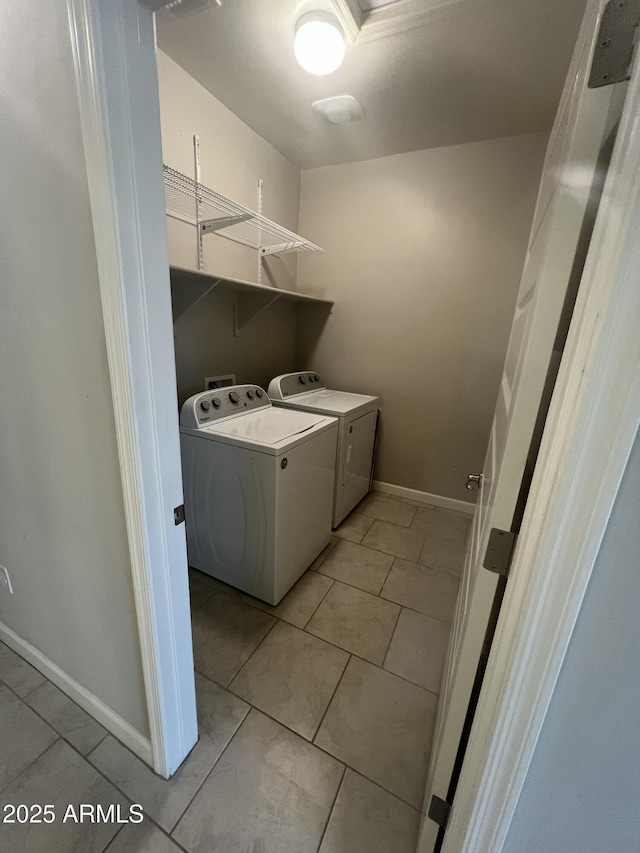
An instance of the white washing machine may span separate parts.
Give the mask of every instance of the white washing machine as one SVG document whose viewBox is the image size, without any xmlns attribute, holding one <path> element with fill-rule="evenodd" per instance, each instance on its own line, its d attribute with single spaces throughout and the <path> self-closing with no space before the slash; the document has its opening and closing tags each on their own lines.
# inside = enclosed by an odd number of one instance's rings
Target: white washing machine
<svg viewBox="0 0 640 853">
<path fill-rule="evenodd" d="M 191 566 L 275 606 L 330 541 L 335 457 L 338 421 L 321 413 L 311 414 L 272 407 L 264 390 L 254 385 L 242 385 L 198 393 L 182 404 L 180 423 L 188 555 Z"/>
<path fill-rule="evenodd" d="M 335 467 L 335 481 L 332 526 L 336 527 L 370 490 L 371 484 L 379 399 L 377 397 L 327 389 L 321 377 L 313 371 L 302 371 L 278 376 L 271 380 L 268 389 L 268 396 L 276 406 L 312 413 L 328 415 L 339 418 L 338 439 Z"/>
</svg>

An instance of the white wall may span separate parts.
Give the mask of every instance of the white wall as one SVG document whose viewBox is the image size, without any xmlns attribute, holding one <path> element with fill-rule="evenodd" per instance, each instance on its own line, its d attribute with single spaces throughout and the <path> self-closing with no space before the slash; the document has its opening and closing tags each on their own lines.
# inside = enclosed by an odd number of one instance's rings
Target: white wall
<svg viewBox="0 0 640 853">
<path fill-rule="evenodd" d="M 370 161 L 303 171 L 301 185 L 300 230 L 326 249 L 326 255 L 301 255 L 298 264 L 299 290 L 335 299 L 335 309 L 319 339 L 301 340 L 299 365 L 319 370 L 330 385 L 380 396 L 383 416 L 375 475 L 378 480 L 467 501 L 471 495 L 464 489 L 465 475 L 482 469 L 548 135 L 536 134 L 408 153 Z"/>
<path fill-rule="evenodd" d="M 201 179 L 203 184 L 256 211 L 258 202 L 258 178 L 263 180 L 263 215 L 290 230 L 297 231 L 298 217 L 300 171 L 265 140 L 246 125 L 200 84 L 164 53 L 157 51 L 164 163 L 194 178 L 193 134 L 200 136 L 201 156 Z M 234 243 L 220 235 L 211 234 L 204 239 L 205 269 L 224 275 L 257 282 L 257 251 Z M 169 218 L 168 223 L 170 263 L 197 269 L 196 235 L 194 227 Z M 281 262 L 274 258 L 267 262 L 276 286 L 295 291 L 296 254 L 289 254 Z M 265 274 L 263 284 L 271 283 Z"/>
<path fill-rule="evenodd" d="M 638 613 L 640 608 L 640 576 L 638 556 L 640 548 L 640 434 L 636 439 L 576 626 L 509 832 L 503 849 L 504 853 L 527 853 L 531 851 L 563 851 L 581 853 L 636 853 L 640 847 L 640 723 L 640 637 Z"/>
<path fill-rule="evenodd" d="M 0 589 L 0 621 L 42 653 L 146 737 L 149 731 L 134 602 L 90 210 L 65 3 L 35 2 L 5 5 L 0 22 L 0 72 L 2 99 L 0 182 L 2 191 L 0 260 L 3 280 L 0 317 L 0 471 L 0 563 L 9 569 L 14 589 L 13 597 Z"/>
<path fill-rule="evenodd" d="M 263 179 L 264 215 L 293 231 L 297 231 L 300 181 L 300 171 L 232 113 L 170 58 L 158 50 L 158 57 L 163 153 L 165 163 L 193 177 L 193 133 L 200 136 L 202 183 L 253 209 L 257 206 L 257 179 Z M 290 304 L 277 303 L 246 326 L 241 337 L 235 337 L 233 330 L 233 297 L 214 290 L 209 296 L 177 320 L 174 330 L 179 403 L 203 388 L 204 376 L 235 373 L 238 382 L 255 382 L 266 386 L 274 375 L 295 370 L 296 309 Z M 213 233 L 205 238 L 205 270 L 250 281 L 257 281 L 258 271 L 257 252 Z M 194 227 L 168 217 L 169 254 L 171 264 L 197 269 L 196 237 Z M 281 259 L 273 257 L 263 263 L 263 283 L 290 290 L 296 290 L 296 254 L 287 254 Z"/>
</svg>

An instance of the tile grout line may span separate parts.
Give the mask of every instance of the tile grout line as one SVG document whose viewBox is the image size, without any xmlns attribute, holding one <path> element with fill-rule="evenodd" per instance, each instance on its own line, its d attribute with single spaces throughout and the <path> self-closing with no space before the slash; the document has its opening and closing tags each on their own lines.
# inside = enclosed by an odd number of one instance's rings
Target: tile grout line
<svg viewBox="0 0 640 853">
<path fill-rule="evenodd" d="M 0 679 L 0 685 L 5 687 L 35 715 L 56 734 L 57 738 L 62 740 L 75 750 L 81 757 L 86 758 L 89 753 L 85 755 L 63 734 L 36 709 L 27 702 L 26 698 L 42 687 L 46 684 L 50 684 L 58 690 L 73 704 L 78 708 L 94 723 L 104 730 L 104 734 L 100 739 L 88 752 L 92 751 L 111 733 L 102 726 L 99 722 L 52 682 L 43 675 L 44 680 L 38 687 L 31 691 L 24 697 L 20 696 L 10 685 Z"/>
<path fill-rule="evenodd" d="M 165 830 L 159 823 L 144 810 L 145 819 L 149 820 L 162 832 L 187 853 L 186 849 L 173 838 L 172 834 L 178 824 L 208 778 L 220 759 L 250 713 L 248 711 L 212 766 L 209 770 L 181 813 L 173 824 L 170 831 Z M 78 753 L 80 757 L 84 758 L 91 767 L 124 797 L 129 802 L 133 802 L 129 795 L 97 765 L 89 758 L 101 744 L 97 744 L 86 757 Z M 143 767 L 156 776 L 161 781 L 169 783 L 171 779 L 165 779 L 157 774 L 150 766 L 143 761 L 115 736 L 109 733 L 118 744 L 143 765 Z M 191 754 L 200 741 L 200 737 L 189 754 Z M 184 761 L 188 760 L 188 755 Z"/>
<path fill-rule="evenodd" d="M 379 789 L 395 798 L 414 811 L 420 816 L 422 813 L 422 807 L 417 807 L 405 801 L 396 794 L 394 794 L 386 789 L 379 783 L 371 779 L 360 771 L 347 765 L 348 768 L 352 770 L 353 773 L 363 778 Z"/>
<path fill-rule="evenodd" d="M 398 794 L 386 788 L 379 782 L 365 775 L 363 771 L 358 769 L 350 764 L 344 759 L 339 758 L 335 755 L 324 748 L 320 745 L 315 743 L 311 744 L 325 754 L 342 764 L 347 768 L 358 774 L 380 788 L 386 793 L 395 798 L 407 806 L 419 812 L 422 810 L 408 801 Z M 429 756 L 428 755 L 425 769 L 428 773 Z"/>
<path fill-rule="evenodd" d="M 285 729 L 291 734 L 299 738 L 309 745 L 316 746 L 312 740 L 294 729 L 289 725 L 276 718 L 272 713 L 261 708 L 235 693 L 230 692 L 234 697 L 242 701 L 249 706 L 249 710 L 245 716 L 245 720 L 251 710 L 255 710 L 257 713 L 261 714 Z M 341 763 L 345 763 L 340 759 L 336 759 Z M 330 756 L 335 759 L 335 756 Z M 325 753 L 329 755 L 331 753 Z"/>
<path fill-rule="evenodd" d="M 351 653 L 346 653 L 349 655 L 342 671 L 319 722 L 314 731 L 310 741 L 316 747 L 315 740 L 321 728 L 330 707 L 334 699 L 340 685 L 343 679 L 349 664 L 353 656 Z"/>
<path fill-rule="evenodd" d="M 4 793 L 7 789 L 21 778 L 33 765 L 56 745 L 61 738 L 59 736 L 37 756 L 13 779 L 7 783 L 4 787 L 0 788 L 0 794 Z"/>
<path fill-rule="evenodd" d="M 177 843 L 173 835 L 177 829 L 179 824 L 213 772 L 219 762 L 250 715 L 253 705 L 249 710 L 235 730 L 227 743 L 209 770 L 205 775 L 202 781 L 193 794 L 168 833 L 170 838 Z M 198 742 L 201 740 L 198 737 Z"/>
<path fill-rule="evenodd" d="M 225 689 L 229 689 L 232 683 L 242 670 L 248 663 L 270 634 L 274 629 L 278 623 L 285 620 L 279 620 L 278 617 L 272 616 L 275 621 L 269 628 L 265 634 L 246 659 L 241 665 L 237 672 L 235 673 L 225 685 L 220 685 Z M 198 672 L 201 675 L 206 675 L 198 670 L 196 670 L 194 664 L 194 670 Z M 268 615 L 272 614 L 265 614 Z"/>
<path fill-rule="evenodd" d="M 300 629 L 284 620 L 278 619 L 278 621 L 284 622 L 284 624 L 302 631 L 311 637 L 325 643 L 333 648 L 374 667 L 383 670 L 383 666 L 372 661 L 355 652 L 349 650 L 337 645 L 329 640 L 322 637 L 320 637 L 305 629 Z M 222 689 L 226 690 L 239 699 L 240 699 L 263 713 L 268 713 L 259 708 L 251 704 L 248 700 L 236 693 L 231 688 L 232 681 L 227 685 L 220 683 L 213 678 L 204 674 L 199 670 L 194 668 L 195 672 L 213 683 Z M 402 676 L 388 670 L 383 671 L 413 686 L 419 687 L 421 690 L 425 690 L 428 692 L 434 692 L 428 690 L 420 685 L 418 685 Z M 410 611 L 426 618 L 434 618 L 422 613 L 419 611 Z M 442 622 L 442 624 L 449 624 L 436 619 L 437 622 Z M 401 609 L 404 605 L 396 604 Z M 397 603 L 390 601 L 388 603 L 395 604 Z M 288 728 L 285 723 L 280 723 Z M 410 608 L 405 607 L 405 609 L 410 610 Z M 232 682 L 236 676 L 234 675 Z M 291 731 L 295 731 L 292 728 Z M 237 674 L 239 674 L 240 669 Z"/>
<path fill-rule="evenodd" d="M 159 831 L 168 841 L 175 845 L 178 850 L 184 853 L 190 853 L 185 847 L 170 836 L 153 818 L 149 817 L 145 814 L 145 820 L 148 819 L 155 829 Z M 126 825 L 123 825 L 109 842 L 107 847 L 101 853 L 108 853 L 111 847 L 122 832 L 126 830 Z M 100 853 L 99 851 L 95 851 L 95 853 Z M 144 820 L 141 824 L 144 825 Z"/>
<path fill-rule="evenodd" d="M 352 658 L 362 659 L 350 652 L 350 657 L 339 681 L 329 702 L 311 742 L 313 746 L 340 762 L 353 771 L 379 787 L 388 794 L 394 797 L 406 805 L 420 812 L 419 808 L 403 799 L 400 795 L 384 787 L 380 782 L 370 778 L 363 771 L 356 768 L 350 764 L 344 759 L 330 752 L 315 741 L 317 737 L 327 714 L 344 676 L 348 666 Z M 408 681 L 400 676 L 396 676 L 395 673 L 391 673 L 385 670 L 386 673 L 399 678 L 412 686 L 429 693 L 433 691 L 428 691 L 420 686 Z M 427 772 L 428 770 L 428 760 L 427 762 Z"/>
<path fill-rule="evenodd" d="M 103 730 L 104 734 L 89 751 L 93 751 L 111 733 L 106 729 L 90 714 L 80 706 L 55 684 L 45 677 L 45 681 L 37 688 L 26 695 L 30 696 L 46 684 L 50 684 L 66 697 L 65 698 L 73 704 L 93 722 Z M 63 740 L 77 752 L 82 757 L 86 759 L 86 756 L 61 732 L 36 709 L 27 702 L 25 697 L 23 698 L 18 696 L 26 706 L 58 735 L 58 738 Z"/>
<path fill-rule="evenodd" d="M 331 582 L 329 586 L 311 615 L 309 617 L 304 624 L 301 630 L 313 636 L 311 632 L 307 632 L 306 629 L 309 624 L 333 587 L 335 583 L 335 579 L 330 578 L 322 573 L 321 577 L 327 577 Z"/>
<path fill-rule="evenodd" d="M 387 580 L 393 569 L 398 558 L 394 557 L 378 593 L 377 594 L 378 597 L 384 600 L 390 600 L 388 599 L 383 599 L 381 594 L 383 590 Z"/>
<path fill-rule="evenodd" d="M 84 759 L 89 766 L 124 798 L 129 803 L 134 803 L 133 799 L 113 780 L 108 777 L 105 772 L 92 761 L 88 760 L 90 756 L 106 738 L 98 744 L 84 757 L 72 744 L 68 744 L 80 757 Z M 184 853 L 188 853 L 184 847 L 173 839 L 161 825 L 150 815 L 143 809 L 144 818 L 142 823 L 148 821 L 166 837 L 177 845 Z M 164 778 L 157 775 L 152 768 L 144 762 L 124 744 L 120 740 L 110 733 L 106 735 L 113 737 L 113 739 L 136 759 L 142 763 L 145 768 L 156 775 L 160 779 Z M 109 846 L 113 843 L 115 839 L 125 827 L 124 824 L 122 828 L 109 842 Z M 105 848 L 101 853 L 108 853 L 108 848 Z"/>
<path fill-rule="evenodd" d="M 396 604 L 401 607 L 405 607 L 405 609 L 409 610 L 414 613 L 434 619 L 437 621 L 449 626 L 451 629 L 452 625 L 452 620 L 446 620 L 439 617 L 428 614 L 404 604 L 381 596 L 382 600 L 392 603 Z"/>
<path fill-rule="evenodd" d="M 347 767 L 375 784 L 390 795 L 395 797 L 402 802 L 414 809 L 417 808 L 412 804 L 407 802 L 397 794 L 384 788 L 380 783 L 372 779 L 346 762 L 321 747 L 312 740 L 309 740 L 293 730 L 261 709 L 254 706 L 250 703 L 238 696 L 248 705 L 250 709 L 236 729 L 220 754 L 196 790 L 190 798 L 184 809 L 173 824 L 169 833 L 165 830 L 149 815 L 145 811 L 145 819 L 149 820 L 167 837 L 179 846 L 183 850 L 185 849 L 174 839 L 173 834 L 184 815 L 217 765 L 231 743 L 239 732 L 249 715 L 251 710 L 255 710 L 271 719 L 277 724 L 282 726 L 289 731 L 295 736 L 299 737 L 305 742 L 313 746 L 340 763 L 345 767 L 341 781 L 338 786 L 336 797 L 342 783 Z M 83 755 L 74 745 L 68 742 L 63 738 L 50 726 L 57 736 L 55 740 L 38 756 L 21 773 L 17 778 L 23 773 L 56 744 L 58 740 L 62 740 L 84 761 L 110 785 L 122 795 L 128 803 L 132 801 L 128 794 L 120 788 L 118 784 L 107 776 L 90 758 L 104 740 L 110 733 L 106 733 L 104 738 L 89 751 L 88 755 Z M 359 657 L 348 652 L 349 657 L 340 678 L 319 724 L 314 735 L 314 739 L 322 724 L 341 681 L 343 677 L 351 657 Z M 136 759 L 140 760 L 131 750 L 119 741 L 115 736 L 111 735 L 114 739 L 119 744 Z M 150 772 L 154 772 L 145 762 L 141 762 Z M 118 831 L 108 843 L 111 844 L 119 833 Z M 26 707 L 28 707 L 21 697 L 16 696 Z M 41 716 L 35 710 L 31 709 L 37 716 Z M 15 692 L 11 688 L 6 685 L 11 692 Z M 218 684 L 211 679 L 206 679 L 214 683 Z M 49 725 L 46 721 L 42 718 L 45 723 Z M 224 689 L 229 689 L 220 685 Z M 13 783 L 10 781 L 9 785 Z M 237 694 L 231 694 L 235 696 Z M 333 807 L 330 813 L 332 813 Z M 328 826 L 329 817 L 327 823 Z M 206 678 L 207 676 L 202 676 Z M 401 679 L 405 681 L 406 679 Z"/>
<path fill-rule="evenodd" d="M 439 699 L 439 693 L 437 693 L 400 675 L 389 670 L 384 669 L 384 665 L 377 664 L 355 653 L 341 647 L 330 641 L 320 637 L 318 637 L 305 629 L 299 629 L 297 630 L 302 630 L 310 636 L 320 640 L 330 646 L 349 655 L 347 661 L 339 679 L 333 691 L 326 708 L 319 722 L 311 739 L 305 737 L 285 723 L 278 719 L 270 713 L 259 707 L 246 698 L 233 691 L 232 686 L 232 682 L 241 670 L 239 670 L 228 685 L 225 685 L 206 675 L 197 670 L 198 674 L 222 689 L 228 691 L 232 695 L 245 703 L 252 709 L 254 709 L 268 717 L 291 732 L 295 735 L 302 738 L 303 740 L 316 746 L 315 742 L 315 738 L 317 735 L 335 695 L 349 663 L 351 658 L 355 658 L 381 670 L 388 674 L 393 676 L 410 685 L 428 693 Z M 406 609 L 418 614 L 427 618 L 434 618 L 436 617 L 431 617 L 418 611 L 414 611 L 402 605 L 398 605 L 400 609 L 397 618 L 389 645 L 391 643 L 403 606 Z M 298 628 L 294 626 L 279 617 L 273 617 L 282 622 L 290 627 Z M 241 669 L 245 666 L 249 659 L 248 658 L 241 668 Z M 388 653 L 388 647 L 385 656 L 385 660 Z M 273 625 L 269 632 L 275 627 L 275 625 Z M 443 620 L 436 620 L 436 621 L 440 622 Z M 323 748 L 318 746 L 319 750 Z M 327 752 L 326 754 L 330 755 L 332 754 Z M 265 639 L 269 635 L 265 635 Z M 257 649 L 257 646 L 254 651 L 254 653 Z M 336 759 L 341 761 L 343 759 Z M 394 601 L 389 603 L 395 603 Z M 442 624 L 448 624 L 447 622 Z M 335 758 L 337 756 L 331 756 Z M 408 802 L 407 805 L 411 805 Z"/>
<path fill-rule="evenodd" d="M 125 828 L 123 824 L 118 829 L 112 839 L 108 842 L 107 846 L 103 849 L 102 853 L 109 853 L 109 849 L 115 842 Z"/>
<path fill-rule="evenodd" d="M 73 744 L 67 740 L 60 734 L 35 710 L 14 693 L 19 700 L 55 732 L 57 736 L 55 740 L 12 780 L 0 790 L 0 794 L 16 781 L 61 740 L 85 763 L 101 777 L 116 791 L 123 796 L 128 803 L 133 803 L 132 799 L 112 780 L 97 766 L 88 758 L 111 733 L 105 731 L 105 736 L 85 755 Z M 101 853 L 108 853 L 108 848 L 124 828 L 124 824 L 108 842 Z M 154 819 L 144 811 L 144 819 L 152 822 L 162 833 L 167 834 Z M 130 752 L 127 747 L 118 740 L 115 736 L 111 735 L 118 743 Z M 8 689 L 14 692 L 9 686 L 5 684 Z M 184 850 L 181 844 L 179 849 Z M 135 754 L 131 753 L 134 757 L 138 758 Z"/>
<path fill-rule="evenodd" d="M 192 616 L 206 605 L 216 593 L 216 591 L 212 591 L 210 595 L 197 607 L 193 610 L 191 610 L 191 616 Z"/>
<path fill-rule="evenodd" d="M 433 616 L 432 614 L 428 614 L 397 601 L 394 600 L 381 595 L 383 589 L 381 589 L 380 593 L 373 593 L 367 590 L 364 590 L 359 587 L 354 586 L 353 584 L 343 580 L 339 579 L 331 578 L 327 575 L 321 575 L 328 579 L 332 580 L 332 585 L 336 583 L 340 583 L 353 589 L 380 599 L 385 602 L 391 603 L 396 605 L 400 607 L 404 607 L 409 610 L 415 613 L 435 619 L 440 622 L 450 625 L 452 624 L 452 620 L 447 620 L 437 616 Z M 286 623 L 287 624 L 297 628 L 300 627 L 286 620 L 279 616 L 274 615 L 274 619 L 275 618 Z M 306 631 L 309 623 L 315 614 L 315 610 L 314 613 L 310 618 L 305 624 L 304 628 L 299 629 Z M 403 559 L 395 556 L 393 562 L 388 574 L 387 573 L 387 578 L 391 571 L 396 560 Z M 331 586 L 324 595 L 323 600 L 328 594 L 331 588 Z M 444 573 L 449 577 L 455 577 L 455 576 Z M 317 610 L 322 602 L 322 600 L 316 609 Z M 423 568 L 429 568 L 431 567 L 421 566 Z M 460 581 L 460 578 L 456 578 L 456 580 Z M 341 648 L 343 647 L 337 646 L 335 648 Z M 388 554 L 385 556 L 394 556 Z M 253 609 L 261 609 L 256 607 Z M 349 650 L 344 649 L 345 652 Z M 383 551 L 378 553 L 384 553 Z M 273 615 L 272 613 L 267 615 Z M 307 633 L 311 633 L 309 630 Z M 323 637 L 318 639 L 324 639 Z M 331 645 L 335 645 L 333 642 Z M 246 605 L 249 606 L 254 606 L 252 605 Z M 325 640 L 327 642 L 331 641 Z M 263 612 L 267 611 L 260 611 Z M 385 581 L 386 584 L 386 578 Z M 383 586 L 384 589 L 384 583 Z"/>
<path fill-rule="evenodd" d="M 361 517 L 369 519 L 373 521 L 382 521 L 386 523 L 392 524 L 405 530 L 416 529 L 412 527 L 412 524 L 416 514 L 414 511 L 414 516 L 412 517 L 412 521 L 407 525 L 402 524 L 396 521 L 391 521 L 388 519 L 377 516 L 371 516 L 364 513 L 356 513 Z M 367 536 L 366 532 L 364 535 Z"/>
<path fill-rule="evenodd" d="M 307 568 L 305 572 L 309 570 L 317 572 L 320 567 L 333 552 L 342 540 L 338 537 L 334 536 L 334 533 L 332 529 L 330 536 L 330 542 L 323 550 Z M 311 568 L 318 559 L 326 550 L 327 552 L 321 561 L 318 565 L 316 569 Z M 336 538 L 340 541 L 336 542 L 332 542 L 331 539 Z"/>
<path fill-rule="evenodd" d="M 18 775 L 9 781 L 2 787 L 0 789 L 0 795 L 15 782 L 28 770 L 41 758 L 60 740 L 62 740 L 59 734 L 52 729 L 56 735 L 55 740 L 51 742 L 48 746 L 23 768 Z"/>
<path fill-rule="evenodd" d="M 352 544 L 358 544 L 365 548 L 380 554 L 393 557 L 394 561 L 400 559 L 422 568 L 426 568 L 432 571 L 455 577 L 460 581 L 460 576 L 446 569 L 441 568 L 410 560 L 408 560 L 404 557 L 376 548 L 370 545 L 366 545 L 362 544 L 362 540 L 359 542 L 353 542 L 345 539 L 344 541 L 352 542 Z M 425 541 L 421 549 L 421 554 L 428 537 L 425 534 Z M 402 528 L 400 529 L 408 530 L 413 528 Z M 456 540 L 443 540 L 447 542 Z M 443 538 L 441 537 L 433 537 L 436 538 Z M 463 543 L 455 543 L 458 544 L 465 544 Z"/>
<path fill-rule="evenodd" d="M 321 848 L 332 816 L 334 811 L 337 800 L 345 778 L 347 769 L 348 769 L 346 764 L 344 764 L 342 774 L 325 823 L 316 849 L 316 853 L 319 853 Z"/>
<path fill-rule="evenodd" d="M 384 670 L 387 657 L 397 629 L 402 612 L 402 605 L 400 604 L 399 609 L 393 629 L 383 657 L 383 660 L 380 668 Z"/>
</svg>

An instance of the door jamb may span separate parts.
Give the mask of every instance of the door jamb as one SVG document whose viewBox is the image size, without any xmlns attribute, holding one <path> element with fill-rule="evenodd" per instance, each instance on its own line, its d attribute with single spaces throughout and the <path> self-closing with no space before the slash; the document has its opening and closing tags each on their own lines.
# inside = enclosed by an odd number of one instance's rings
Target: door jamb
<svg viewBox="0 0 640 853">
<path fill-rule="evenodd" d="M 457 791 L 444 840 L 443 853 L 498 853 L 502 850 L 576 622 L 640 421 L 640 336 L 640 162 L 640 63 L 636 63 L 584 270 L 582 282 L 548 418 L 504 602 Z"/>
<path fill-rule="evenodd" d="M 177 769 L 197 740 L 194 677 L 184 528 L 174 528 L 173 508 L 182 504 L 173 351 L 169 276 L 162 178 L 162 162 L 153 13 L 135 0 L 67 0 L 67 6 L 92 217 L 126 521 L 150 733 L 151 759 L 155 772 L 167 778 Z"/>
</svg>

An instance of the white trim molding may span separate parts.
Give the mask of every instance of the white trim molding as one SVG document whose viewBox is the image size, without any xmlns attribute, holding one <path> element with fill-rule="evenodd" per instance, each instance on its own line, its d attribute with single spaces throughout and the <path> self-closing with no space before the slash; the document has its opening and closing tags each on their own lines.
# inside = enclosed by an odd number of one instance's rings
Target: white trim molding
<svg viewBox="0 0 640 853">
<path fill-rule="evenodd" d="M 430 505 L 462 513 L 471 516 L 475 514 L 475 504 L 457 499 L 451 498 L 406 487 L 391 484 L 380 481 L 373 481 L 372 487 L 374 491 L 404 498 L 411 501 L 421 504 Z"/>
<path fill-rule="evenodd" d="M 144 736 L 123 718 L 96 696 L 76 681 L 46 656 L 4 624 L 0 622 L 0 639 L 33 666 L 95 719 L 107 730 L 144 761 L 150 764 L 152 759 L 151 744 L 149 738 Z"/>
<path fill-rule="evenodd" d="M 127 529 L 154 769 L 165 778 L 174 772 L 196 742 L 197 731 L 184 527 L 174 528 L 173 507 L 182 504 L 177 408 L 175 404 L 175 366 L 171 348 L 172 330 L 154 34 L 152 11 L 133 0 L 67 0 L 91 207 Z"/>
<path fill-rule="evenodd" d="M 471 5 L 469 0 L 398 0 L 362 14 L 358 42 L 360 43 L 384 38 L 405 32 L 440 21 Z"/>
<path fill-rule="evenodd" d="M 532 486 L 466 755 L 444 842 L 443 853 L 498 853 L 502 850 L 577 619 L 640 420 L 640 160 L 640 63 L 636 63 L 591 243 L 567 343 L 549 414 Z"/>
<path fill-rule="evenodd" d="M 335 13 L 343 28 L 345 33 L 351 44 L 355 43 L 360 33 L 362 24 L 362 13 L 359 5 L 358 0 L 331 0 Z"/>
</svg>

